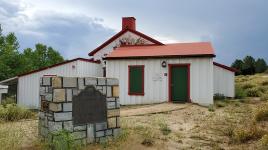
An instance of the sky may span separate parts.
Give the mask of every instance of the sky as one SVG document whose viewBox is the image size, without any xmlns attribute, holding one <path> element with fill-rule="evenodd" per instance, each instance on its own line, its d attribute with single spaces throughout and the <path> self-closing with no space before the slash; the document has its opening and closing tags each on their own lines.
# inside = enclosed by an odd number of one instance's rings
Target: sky
<svg viewBox="0 0 268 150">
<path fill-rule="evenodd" d="M 82 0 L 7 0 L 0 0 L 0 21 L 4 34 L 11 32 L 15 33 L 20 43 L 20 51 L 28 47 L 33 48 L 36 43 L 42 43 L 52 47 L 60 52 L 66 59 L 70 59 L 80 57 L 88 58 L 87 54 L 115 34 L 121 30 L 121 18 L 127 16 L 132 16 L 136 18 L 136 22 L 137 30 L 158 40 L 164 43 L 210 41 L 215 49 L 216 56 L 215 61 L 229 65 L 236 59 L 241 59 L 248 55 L 258 58 L 263 58 L 268 62 L 268 0 L 201 0 L 168 0 L 164 1 L 148 0 Z"/>
</svg>

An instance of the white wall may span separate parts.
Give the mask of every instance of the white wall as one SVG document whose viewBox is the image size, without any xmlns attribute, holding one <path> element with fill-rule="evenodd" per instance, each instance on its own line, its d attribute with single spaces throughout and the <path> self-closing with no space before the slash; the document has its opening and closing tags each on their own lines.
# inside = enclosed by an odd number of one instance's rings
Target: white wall
<svg viewBox="0 0 268 150">
<path fill-rule="evenodd" d="M 178 58 L 174 59 L 149 59 L 127 60 L 107 60 L 107 77 L 112 77 L 119 78 L 120 94 L 120 102 L 122 105 L 141 104 L 157 103 L 164 102 L 168 101 L 168 75 L 164 77 L 164 73 L 168 73 L 168 67 L 164 68 L 161 67 L 161 62 L 165 60 L 167 64 L 171 64 L 190 63 L 190 97 L 192 102 L 201 104 L 202 105 L 208 105 L 213 103 L 213 62 L 212 58 Z M 144 80 L 145 84 L 144 91 L 145 92 L 144 96 L 128 96 L 128 65 L 145 65 L 144 72 Z"/>
<path fill-rule="evenodd" d="M 98 76 L 100 76 L 99 68 L 101 68 L 101 65 L 99 64 L 78 60 L 72 62 L 55 67 L 38 72 L 23 76 L 19 77 L 18 84 L 18 104 L 29 108 L 38 108 L 39 106 L 39 85 L 40 77 L 44 76 L 45 75 L 53 75 L 69 77 Z"/>
<path fill-rule="evenodd" d="M 102 60 L 102 57 L 106 57 L 103 55 L 106 55 L 112 52 L 115 46 L 119 45 L 119 43 L 120 39 L 125 38 L 130 38 L 137 39 L 141 38 L 142 39 L 147 43 L 144 44 L 153 44 L 153 43 L 135 34 L 131 32 L 128 31 L 122 35 L 106 46 L 93 55 L 94 60 Z"/>
<path fill-rule="evenodd" d="M 235 93 L 234 86 L 235 86 L 234 83 L 235 73 L 231 71 L 225 69 L 218 66 L 214 65 L 213 69 L 214 79 L 214 94 L 223 94 L 225 96 L 229 97 L 233 97 L 235 96 L 234 91 Z"/>
</svg>

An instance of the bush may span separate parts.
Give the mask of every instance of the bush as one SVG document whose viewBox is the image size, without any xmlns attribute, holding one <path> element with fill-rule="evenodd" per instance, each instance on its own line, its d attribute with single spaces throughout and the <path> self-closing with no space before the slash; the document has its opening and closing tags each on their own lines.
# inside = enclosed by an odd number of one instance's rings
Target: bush
<svg viewBox="0 0 268 150">
<path fill-rule="evenodd" d="M 224 100 L 225 98 L 225 96 L 223 94 L 217 93 L 215 94 L 214 95 L 214 100 Z"/>
<path fill-rule="evenodd" d="M 227 105 L 225 101 L 216 101 L 215 104 L 217 107 L 225 107 Z"/>
<path fill-rule="evenodd" d="M 240 86 L 236 86 L 235 89 L 235 98 L 239 99 L 244 98 L 246 97 L 246 93 Z"/>
<path fill-rule="evenodd" d="M 254 114 L 254 119 L 257 121 L 263 121 L 268 120 L 268 104 L 261 106 L 257 108 Z"/>
<path fill-rule="evenodd" d="M 33 117 L 33 112 L 27 109 L 20 107 L 15 104 L 9 104 L 5 105 L 0 105 L 0 120 L 7 121 L 14 121 L 22 119 L 27 119 Z"/>
<path fill-rule="evenodd" d="M 259 97 L 262 93 L 257 89 L 259 88 L 249 88 L 251 89 L 247 89 L 246 92 L 248 97 Z"/>
</svg>

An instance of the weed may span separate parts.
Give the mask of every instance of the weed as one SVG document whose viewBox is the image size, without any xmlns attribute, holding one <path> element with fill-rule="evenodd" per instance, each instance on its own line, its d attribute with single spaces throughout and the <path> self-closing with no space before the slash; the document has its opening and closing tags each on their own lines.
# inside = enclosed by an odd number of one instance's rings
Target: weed
<svg viewBox="0 0 268 150">
<path fill-rule="evenodd" d="M 208 111 L 213 112 L 215 111 L 215 109 L 213 105 L 209 105 L 208 107 Z"/>
<path fill-rule="evenodd" d="M 247 141 L 261 138 L 265 132 L 259 128 L 258 128 L 256 124 L 252 124 L 248 126 L 238 127 L 235 129 L 234 128 L 232 139 L 235 141 L 233 142 L 243 143 L 247 142 Z"/>
<path fill-rule="evenodd" d="M 79 145 L 76 145 L 74 142 L 73 135 L 72 137 L 71 133 L 66 130 L 62 130 L 55 133 L 51 133 L 53 134 L 53 140 L 51 144 L 52 148 L 56 150 L 71 150 L 78 149 Z"/>
<path fill-rule="evenodd" d="M 260 140 L 260 142 L 262 149 L 268 149 L 268 134 L 265 134 Z"/>
<path fill-rule="evenodd" d="M 265 105 L 261 106 L 260 106 L 257 108 L 254 114 L 254 119 L 257 121 L 263 121 L 268 120 L 268 104 Z"/>
<path fill-rule="evenodd" d="M 260 98 L 261 101 L 267 101 L 268 99 L 268 94 L 264 93 L 266 94 L 262 94 Z"/>
<path fill-rule="evenodd" d="M 171 130 L 168 126 L 166 122 L 161 122 L 160 124 L 159 122 L 160 131 L 161 131 L 163 135 L 167 135 L 171 133 Z"/>
<path fill-rule="evenodd" d="M 245 89 L 249 89 L 255 87 L 255 85 L 251 83 L 246 83 L 242 85 L 242 88 Z"/>
<path fill-rule="evenodd" d="M 22 119 L 27 119 L 33 117 L 34 113 L 27 109 L 20 107 L 15 104 L 9 104 L 5 105 L 0 105 L 0 120 L 7 121 L 14 121 Z"/>
<path fill-rule="evenodd" d="M 147 146 L 152 146 L 154 143 L 155 142 L 151 139 L 147 139 L 147 138 L 143 140 L 141 144 Z"/>
<path fill-rule="evenodd" d="M 5 106 L 8 104 L 15 104 L 16 103 L 15 98 L 10 97 L 6 97 L 6 98 L 2 100 L 1 104 Z"/>
<path fill-rule="evenodd" d="M 215 103 L 216 107 L 225 107 L 227 105 L 225 101 L 216 101 Z"/>
<path fill-rule="evenodd" d="M 266 80 L 267 81 L 263 81 L 261 84 L 264 86 L 268 85 L 268 81 Z"/>
</svg>

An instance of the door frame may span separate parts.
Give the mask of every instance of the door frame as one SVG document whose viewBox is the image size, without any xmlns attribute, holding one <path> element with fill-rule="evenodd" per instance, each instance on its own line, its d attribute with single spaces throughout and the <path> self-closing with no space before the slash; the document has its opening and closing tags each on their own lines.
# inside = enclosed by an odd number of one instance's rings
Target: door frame
<svg viewBox="0 0 268 150">
<path fill-rule="evenodd" d="M 190 65 L 189 63 L 185 63 L 183 64 L 168 64 L 168 75 L 169 73 L 168 78 L 169 78 L 168 81 L 168 88 L 169 98 L 169 102 L 174 102 L 172 101 L 172 97 L 171 82 L 171 77 L 172 75 L 171 72 L 172 74 L 171 69 L 173 67 L 187 67 L 187 80 L 188 78 L 187 84 L 188 82 L 187 87 L 187 96 L 188 94 L 187 102 L 191 102 L 190 95 Z"/>
</svg>

